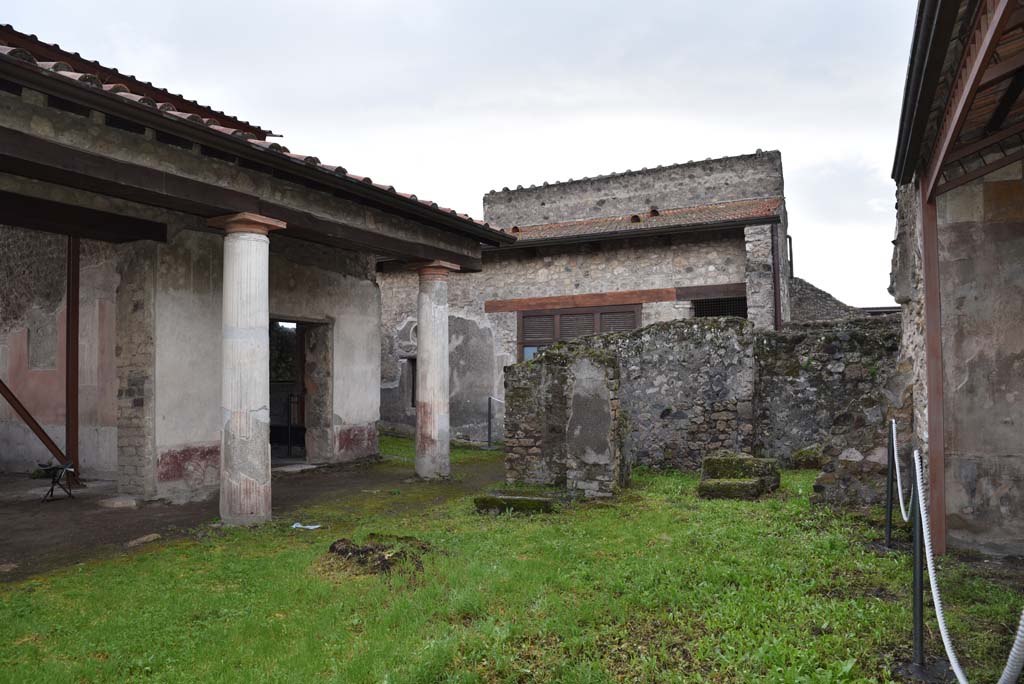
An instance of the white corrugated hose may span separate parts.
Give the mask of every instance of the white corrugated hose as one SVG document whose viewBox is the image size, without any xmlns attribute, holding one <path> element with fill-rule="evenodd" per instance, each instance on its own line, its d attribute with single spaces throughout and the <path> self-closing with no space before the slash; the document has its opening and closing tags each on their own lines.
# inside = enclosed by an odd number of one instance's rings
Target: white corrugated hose
<svg viewBox="0 0 1024 684">
<path fill-rule="evenodd" d="M 910 516 L 914 503 L 916 487 L 912 486 L 910 494 L 909 505 L 904 505 L 903 489 L 898 451 L 897 430 L 896 420 L 891 420 L 891 426 L 892 440 L 897 491 L 901 515 L 904 522 L 910 522 Z"/>
<path fill-rule="evenodd" d="M 936 574 L 931 535 L 930 520 L 926 502 L 923 469 L 919 451 L 915 450 L 913 455 L 916 472 L 916 490 L 922 526 L 926 560 L 930 586 L 936 615 L 943 643 L 951 668 L 960 684 L 970 684 L 959 662 L 946 625 L 941 597 Z M 1017 684 L 1024 664 L 1024 610 L 1022 610 L 1019 626 L 1004 670 L 997 684 Z"/>
</svg>

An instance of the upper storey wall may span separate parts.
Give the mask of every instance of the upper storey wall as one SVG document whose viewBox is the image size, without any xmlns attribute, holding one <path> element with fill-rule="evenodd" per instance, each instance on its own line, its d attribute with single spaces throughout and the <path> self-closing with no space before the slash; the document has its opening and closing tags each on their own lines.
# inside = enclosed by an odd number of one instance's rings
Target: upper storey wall
<svg viewBox="0 0 1024 684">
<path fill-rule="evenodd" d="M 529 188 L 488 193 L 483 199 L 485 220 L 495 227 L 530 226 L 578 219 L 620 216 L 648 211 L 653 207 L 665 209 L 745 199 L 785 195 L 781 154 L 777 150 L 747 155 L 702 161 Z"/>
</svg>

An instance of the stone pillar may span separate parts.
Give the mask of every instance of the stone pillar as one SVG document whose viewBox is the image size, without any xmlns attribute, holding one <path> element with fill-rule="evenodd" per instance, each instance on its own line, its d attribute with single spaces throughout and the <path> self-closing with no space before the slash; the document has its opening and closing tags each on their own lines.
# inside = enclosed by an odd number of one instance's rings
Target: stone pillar
<svg viewBox="0 0 1024 684">
<path fill-rule="evenodd" d="M 448 272 L 459 267 L 443 262 L 433 262 L 418 267 L 419 281 L 417 333 L 417 359 L 416 396 L 417 418 L 415 469 L 418 476 L 425 479 L 448 478 L 450 471 L 449 367 L 448 300 Z"/>
<path fill-rule="evenodd" d="M 243 213 L 212 219 L 208 223 L 225 231 L 224 250 L 222 333 L 222 394 L 221 401 L 223 425 L 220 458 L 220 516 L 229 525 L 256 524 L 271 518 L 271 477 L 269 431 L 269 301 L 268 297 L 269 231 L 284 228 L 284 223 L 249 213 Z"/>
<path fill-rule="evenodd" d="M 775 325 L 775 302 L 772 241 L 772 225 L 753 225 L 745 227 L 746 266 L 746 279 L 748 319 L 752 321 L 755 327 L 763 329 L 773 329 Z"/>
</svg>

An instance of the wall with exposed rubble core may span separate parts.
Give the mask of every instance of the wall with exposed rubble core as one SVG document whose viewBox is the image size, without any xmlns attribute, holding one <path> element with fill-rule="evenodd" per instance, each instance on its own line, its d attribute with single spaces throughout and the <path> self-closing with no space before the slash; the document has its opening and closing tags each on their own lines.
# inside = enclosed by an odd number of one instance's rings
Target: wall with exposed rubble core
<svg viewBox="0 0 1024 684">
<path fill-rule="evenodd" d="M 777 150 L 746 155 L 696 161 L 651 169 L 645 169 L 533 187 L 492 191 L 484 196 L 484 219 L 493 225 L 506 228 L 554 223 L 589 218 L 623 216 L 656 208 L 668 209 L 744 199 L 785 196 L 781 155 Z"/>
<path fill-rule="evenodd" d="M 509 402 L 515 409 L 516 433 L 506 441 L 506 478 L 508 482 L 564 486 L 572 494 L 590 498 L 611 496 L 629 483 L 631 465 L 623 456 L 625 436 L 628 430 L 619 393 L 621 387 L 619 363 L 611 352 L 590 349 L 585 353 L 554 351 L 544 354 L 544 362 L 523 364 L 507 379 Z"/>
<path fill-rule="evenodd" d="M 595 354 L 614 357 L 619 373 L 618 397 L 625 464 L 696 471 L 705 457 L 719 449 L 777 458 L 785 465 L 814 463 L 825 467 L 816 487 L 816 500 L 832 503 L 874 503 L 884 492 L 886 420 L 909 410 L 909 378 L 898 370 L 899 321 L 880 317 L 794 326 L 780 332 L 759 330 L 741 319 L 695 319 L 655 324 L 633 332 L 588 337 L 557 346 L 533 360 L 506 368 L 506 431 L 507 477 L 512 481 L 558 484 L 565 469 L 566 413 L 550 397 L 560 397 L 561 388 L 573 384 L 571 360 Z"/>
<path fill-rule="evenodd" d="M 830 320 L 861 317 L 863 313 L 857 308 L 845 304 L 823 290 L 800 278 L 792 277 L 789 282 L 792 321 L 799 322 Z"/>
<path fill-rule="evenodd" d="M 1024 320 L 1024 172 L 1019 161 L 936 197 L 939 267 L 943 403 L 944 477 L 948 544 L 998 554 L 1021 555 L 1024 533 L 1024 456 L 1020 428 L 1024 420 L 1024 338 L 1020 333 Z M 928 456 L 928 400 L 922 224 L 919 188 L 910 182 L 897 190 L 898 223 L 894 245 L 890 291 L 901 306 L 903 329 L 901 364 L 912 378 L 914 390 L 913 421 L 914 444 Z"/>
<path fill-rule="evenodd" d="M 67 237 L 12 227 L 0 227 L 0 350 L 0 376 L 60 448 L 65 448 L 65 312 Z M 115 479 L 117 475 L 117 421 L 118 405 L 115 356 L 115 294 L 120 279 L 116 269 L 116 250 L 112 245 L 85 240 L 81 245 L 80 296 L 80 346 L 79 439 L 81 467 L 93 478 Z M 56 460 L 7 403 L 0 398 L 0 471 L 24 473 Z"/>
<path fill-rule="evenodd" d="M 484 313 L 485 301 L 549 296 L 556 294 L 585 294 L 670 287 L 739 283 L 745 282 L 745 254 L 742 233 L 735 231 L 715 237 L 662 237 L 517 250 L 484 252 L 484 269 L 478 273 L 454 273 L 449 276 L 451 424 L 453 438 L 481 442 L 487 439 L 487 397 L 504 398 L 503 368 L 517 361 L 517 317 L 515 312 Z M 412 360 L 416 355 L 416 312 L 417 273 L 409 272 L 377 274 L 381 284 L 384 335 L 381 356 L 382 426 L 390 430 L 413 433 L 416 413 L 412 399 Z M 641 313 L 643 324 L 692 316 L 692 306 L 686 301 L 643 303 Z M 495 415 L 491 433 L 499 438 L 503 431 L 503 404 L 493 401 Z"/>
<path fill-rule="evenodd" d="M 123 494 L 181 501 L 211 496 L 219 487 L 223 238 L 220 234 L 172 228 L 166 245 L 145 241 L 118 245 L 82 240 L 80 300 L 80 456 L 84 478 L 117 480 Z M 314 247 L 282 236 L 272 237 L 270 263 L 270 309 L 272 317 L 309 323 L 306 387 L 311 462 L 328 463 L 371 457 L 378 453 L 376 425 L 379 417 L 380 302 L 371 255 Z M 64 446 L 64 310 L 66 237 L 4 226 L 0 230 L 0 278 L 5 285 L 0 295 L 0 375 L 59 445 Z M 0 409 L 0 471 L 27 472 L 51 459 L 48 452 L 5 402 Z"/>
</svg>

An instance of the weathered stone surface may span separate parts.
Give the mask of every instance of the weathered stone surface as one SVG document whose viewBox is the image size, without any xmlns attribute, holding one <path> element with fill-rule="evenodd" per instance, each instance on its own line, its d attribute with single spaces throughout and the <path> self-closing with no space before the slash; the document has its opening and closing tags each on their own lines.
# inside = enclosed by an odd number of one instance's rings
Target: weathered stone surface
<svg viewBox="0 0 1024 684">
<path fill-rule="evenodd" d="M 574 383 L 573 360 L 598 355 L 619 372 L 616 393 L 622 429 L 623 463 L 694 470 L 722 450 L 765 457 L 789 465 L 796 451 L 801 466 L 822 462 L 829 476 L 817 483 L 815 500 L 832 503 L 861 503 L 877 501 L 884 493 L 885 451 L 888 418 L 899 417 L 901 426 L 909 428 L 910 398 L 906 375 L 895 366 L 900 334 L 894 319 L 882 317 L 797 326 L 781 331 L 755 331 L 749 322 L 737 319 L 697 319 L 656 324 L 634 332 L 588 337 L 555 347 L 531 362 L 509 367 L 506 374 L 508 406 L 507 477 L 511 481 L 565 484 L 567 401 L 563 388 Z"/>
<path fill-rule="evenodd" d="M 767 491 L 762 480 L 755 478 L 748 479 L 716 479 L 702 480 L 698 485 L 698 496 L 710 499 L 730 499 L 755 500 Z"/>
<path fill-rule="evenodd" d="M 820 470 L 827 460 L 822 453 L 822 448 L 820 444 L 814 444 L 798 450 L 793 453 L 790 459 L 790 464 L 793 469 L 807 469 Z"/>
<path fill-rule="evenodd" d="M 506 443 L 506 478 L 508 482 L 562 486 L 571 494 L 588 498 L 609 497 L 630 482 L 630 464 L 623 459 L 624 422 L 620 407 L 620 383 L 618 366 L 612 354 L 592 349 L 582 354 L 564 353 L 556 348 L 528 362 L 510 368 L 506 378 L 506 396 L 510 397 L 508 412 L 513 431 Z"/>
<path fill-rule="evenodd" d="M 637 290 L 747 283 L 754 323 L 769 327 L 774 323 L 771 226 L 761 226 L 747 238 L 742 229 L 627 239 L 598 239 L 582 243 L 484 251 L 482 272 L 454 274 L 450 280 L 452 437 L 478 442 L 487 439 L 488 395 L 503 399 L 503 367 L 517 361 L 517 317 L 515 312 L 485 313 L 485 301 L 619 292 Z M 491 193 L 484 197 L 485 220 L 504 229 L 577 219 L 645 214 L 656 208 L 688 207 L 743 199 L 784 196 L 782 160 L 777 150 L 613 174 L 601 177 Z M 382 421 L 387 429 L 413 432 L 416 412 L 412 409 L 410 363 L 416 354 L 414 326 L 416 286 L 414 273 L 381 273 L 384 335 L 382 354 Z M 640 304 L 642 325 L 693 317 L 692 301 L 657 301 Z M 779 282 L 783 321 L 789 318 L 789 264 L 785 256 L 786 225 L 785 214 L 776 232 L 776 252 L 783 270 Z M 504 432 L 504 405 L 493 401 L 492 433 L 499 441 Z M 748 256 L 757 262 L 748 266 Z"/>
<path fill-rule="evenodd" d="M 862 313 L 859 309 L 845 304 L 826 292 L 800 278 L 794 277 L 790 279 L 790 299 L 792 314 L 792 322 L 806 322 L 845 319 L 861 317 Z"/>
<path fill-rule="evenodd" d="M 702 479 L 733 479 L 766 478 L 776 483 L 772 490 L 778 486 L 779 474 L 778 462 L 774 459 L 760 458 L 738 455 L 733 456 L 712 456 L 704 459 L 702 467 Z"/>
<path fill-rule="evenodd" d="M 550 497 L 516 495 L 493 493 L 474 498 L 474 504 L 477 511 L 481 513 L 500 513 L 508 511 L 523 513 L 551 513 L 554 508 L 554 499 Z"/>
</svg>

